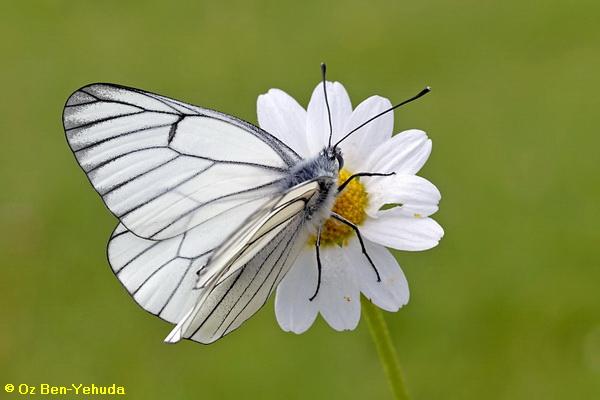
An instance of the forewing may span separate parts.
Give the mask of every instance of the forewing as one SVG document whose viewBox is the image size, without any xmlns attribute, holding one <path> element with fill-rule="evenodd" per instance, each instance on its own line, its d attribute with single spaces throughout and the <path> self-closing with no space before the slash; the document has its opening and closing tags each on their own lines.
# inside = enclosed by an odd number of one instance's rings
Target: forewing
<svg viewBox="0 0 600 400">
<path fill-rule="evenodd" d="M 169 342 L 176 342 L 182 338 L 187 338 L 203 343 L 211 343 L 235 329 L 262 307 L 273 290 L 285 275 L 307 242 L 309 231 L 305 225 L 305 206 L 318 192 L 318 182 L 309 182 L 292 189 L 282 197 L 271 203 L 264 213 L 259 212 L 238 233 L 233 235 L 225 244 L 215 251 L 207 267 L 203 270 L 197 286 L 201 286 L 201 294 L 195 306 L 182 319 L 165 340 Z"/>
<path fill-rule="evenodd" d="M 72 94 L 66 103 L 63 118 L 67 139 L 79 163 L 111 212 L 117 216 L 129 231 L 142 238 L 162 240 L 176 237 L 193 228 L 207 223 L 215 214 L 222 215 L 230 224 L 239 225 L 277 193 L 280 180 L 285 177 L 289 168 L 301 159 L 296 153 L 270 134 L 246 122 L 231 116 L 135 89 L 109 84 L 94 84 L 85 87 Z M 240 207 L 250 211 L 243 215 L 235 211 Z"/>
</svg>

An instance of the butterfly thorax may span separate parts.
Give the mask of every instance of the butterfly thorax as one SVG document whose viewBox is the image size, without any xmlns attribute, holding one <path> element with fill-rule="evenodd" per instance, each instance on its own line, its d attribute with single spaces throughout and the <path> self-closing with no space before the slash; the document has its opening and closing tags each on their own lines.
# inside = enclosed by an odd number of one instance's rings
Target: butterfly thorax
<svg viewBox="0 0 600 400">
<path fill-rule="evenodd" d="M 303 160 L 290 168 L 288 176 L 283 180 L 283 185 L 286 190 L 301 183 L 320 178 L 329 178 L 332 182 L 336 180 L 339 170 L 343 164 L 342 156 L 339 149 L 325 148 L 315 157 Z"/>
<path fill-rule="evenodd" d="M 307 159 L 300 162 L 291 168 L 288 176 L 283 183 L 285 191 L 295 186 L 311 180 L 317 181 L 319 185 L 319 193 L 306 207 L 306 219 L 316 226 L 320 226 L 330 215 L 334 203 L 337 186 L 337 178 L 339 171 L 340 165 L 343 161 L 339 149 L 326 148 L 313 158 Z"/>
</svg>

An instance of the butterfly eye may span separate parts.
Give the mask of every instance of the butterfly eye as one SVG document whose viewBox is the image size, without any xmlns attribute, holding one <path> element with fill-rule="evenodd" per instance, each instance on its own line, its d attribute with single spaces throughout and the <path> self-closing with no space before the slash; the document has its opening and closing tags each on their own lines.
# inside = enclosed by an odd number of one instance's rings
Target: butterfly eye
<svg viewBox="0 0 600 400">
<path fill-rule="evenodd" d="M 339 170 L 341 170 L 343 168 L 344 164 L 344 160 L 341 154 L 337 153 L 339 154 L 336 154 L 336 158 L 338 162 L 339 166 Z"/>
</svg>

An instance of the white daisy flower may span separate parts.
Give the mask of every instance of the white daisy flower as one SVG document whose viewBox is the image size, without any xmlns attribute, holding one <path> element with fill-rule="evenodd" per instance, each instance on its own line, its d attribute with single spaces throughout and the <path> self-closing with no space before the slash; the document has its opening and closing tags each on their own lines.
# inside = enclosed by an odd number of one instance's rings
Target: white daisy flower
<svg viewBox="0 0 600 400">
<path fill-rule="evenodd" d="M 340 182 L 357 172 L 396 173 L 390 176 L 354 178 L 336 199 L 333 210 L 359 227 L 367 252 L 376 267 L 376 271 L 361 250 L 360 242 L 351 228 L 331 218 L 326 221 L 322 230 L 320 254 L 322 263 L 321 281 L 317 291 L 318 277 L 314 238 L 307 245 L 277 289 L 275 303 L 276 317 L 283 330 L 298 333 L 306 331 L 314 322 L 318 313 L 336 330 L 350 330 L 356 327 L 360 318 L 360 293 L 383 310 L 396 311 L 409 301 L 409 291 L 407 281 L 395 258 L 386 248 L 411 251 L 425 250 L 436 246 L 444 233 L 440 225 L 429 216 L 437 211 L 441 195 L 437 188 L 427 180 L 416 175 L 431 153 L 431 141 L 423 131 L 409 130 L 393 136 L 393 113 L 389 112 L 359 129 L 340 145 L 345 163 L 339 174 Z M 258 97 L 257 108 L 259 126 L 276 136 L 305 158 L 313 157 L 328 144 L 329 124 L 322 83 L 318 83 L 313 93 L 306 111 L 290 96 L 279 89 L 272 89 Z M 326 82 L 333 130 L 333 143 L 370 118 L 392 106 L 388 99 L 376 95 L 366 99 L 353 110 L 349 97 L 343 85 L 338 82 Z"/>
</svg>

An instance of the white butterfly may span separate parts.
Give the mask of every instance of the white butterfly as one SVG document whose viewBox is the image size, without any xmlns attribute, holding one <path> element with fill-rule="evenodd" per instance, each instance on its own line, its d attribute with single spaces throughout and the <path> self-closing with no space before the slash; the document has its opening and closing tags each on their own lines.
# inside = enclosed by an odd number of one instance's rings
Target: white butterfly
<svg viewBox="0 0 600 400">
<path fill-rule="evenodd" d="M 147 92 L 112 84 L 93 84 L 80 89 L 69 97 L 64 110 L 64 125 L 68 142 L 77 160 L 108 208 L 120 221 L 108 243 L 108 258 L 114 273 L 140 306 L 176 326 L 164 341 L 173 342 L 186 338 L 209 344 L 235 329 L 260 309 L 285 275 L 312 234 L 316 236 L 317 258 L 321 225 L 331 216 L 352 226 L 360 237 L 358 229 L 350 222 L 332 213 L 332 206 L 338 191 L 337 178 L 344 161 L 338 144 L 358 129 L 381 115 L 425 94 L 429 89 L 369 119 L 334 144 L 330 143 L 312 158 L 304 159 L 287 145 L 266 131 L 235 117 Z M 385 173 L 362 173 L 351 177 L 370 175 L 390 175 Z"/>
</svg>

